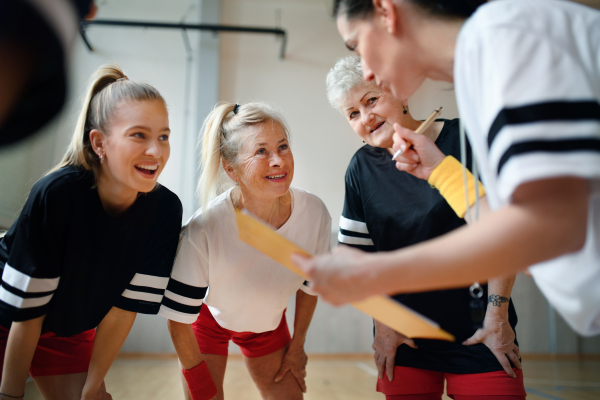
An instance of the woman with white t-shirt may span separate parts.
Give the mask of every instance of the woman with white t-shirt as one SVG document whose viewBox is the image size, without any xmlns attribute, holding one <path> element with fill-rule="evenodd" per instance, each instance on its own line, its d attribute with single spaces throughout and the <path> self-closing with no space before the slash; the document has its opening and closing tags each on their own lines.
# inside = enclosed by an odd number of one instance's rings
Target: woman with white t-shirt
<svg viewBox="0 0 600 400">
<path fill-rule="evenodd" d="M 347 47 L 362 57 L 365 77 L 389 89 L 399 99 L 408 98 L 426 78 L 454 82 L 459 110 L 474 152 L 479 162 L 491 210 L 474 225 L 429 242 L 383 255 L 365 255 L 342 248 L 332 256 L 305 261 L 297 259 L 324 298 L 338 304 L 381 292 L 418 291 L 459 286 L 529 268 L 541 291 L 572 327 L 582 334 L 591 335 L 600 333 L 600 100 L 600 12 L 569 1 L 546 0 L 460 1 L 438 0 L 336 0 L 334 13 L 340 33 Z M 397 126 L 394 149 L 405 149 L 396 167 L 430 181 L 447 198 L 463 199 L 460 166 L 451 159 L 442 157 L 428 139 Z"/>
<path fill-rule="evenodd" d="M 198 188 L 203 207 L 194 214 L 184 227 L 172 275 L 159 314 L 169 319 L 169 328 L 189 390 L 188 399 L 213 399 L 215 385 L 217 389 L 217 399 L 224 399 L 223 382 L 230 340 L 239 345 L 251 376 L 264 399 L 301 399 L 306 389 L 304 378 L 307 359 L 303 346 L 306 335 L 317 301 L 302 278 L 240 240 L 237 232 L 235 209 L 244 208 L 274 228 L 281 234 L 312 253 L 321 254 L 328 252 L 330 244 L 331 218 L 323 202 L 315 196 L 303 190 L 290 187 L 294 172 L 294 159 L 290 148 L 288 128 L 281 115 L 265 103 L 250 103 L 243 105 L 221 103 L 208 115 L 203 128 L 202 171 Z M 294 293 L 296 297 L 294 336 L 290 338 L 285 316 L 285 310 L 289 299 Z M 234 187 L 223 192 L 220 179 L 225 173 L 235 183 Z"/>
</svg>

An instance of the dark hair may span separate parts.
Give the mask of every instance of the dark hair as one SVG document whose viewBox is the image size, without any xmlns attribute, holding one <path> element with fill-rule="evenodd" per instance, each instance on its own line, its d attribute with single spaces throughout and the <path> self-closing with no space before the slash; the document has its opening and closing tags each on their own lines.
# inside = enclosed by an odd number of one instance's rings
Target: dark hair
<svg viewBox="0 0 600 400">
<path fill-rule="evenodd" d="M 479 6 L 486 3 L 486 0 L 408 0 L 413 4 L 420 8 L 425 12 L 432 15 L 451 18 L 467 18 L 472 15 Z M 373 0 L 334 0 L 332 14 L 333 18 L 337 18 L 345 13 L 347 20 L 368 18 L 373 14 L 374 10 Z"/>
</svg>

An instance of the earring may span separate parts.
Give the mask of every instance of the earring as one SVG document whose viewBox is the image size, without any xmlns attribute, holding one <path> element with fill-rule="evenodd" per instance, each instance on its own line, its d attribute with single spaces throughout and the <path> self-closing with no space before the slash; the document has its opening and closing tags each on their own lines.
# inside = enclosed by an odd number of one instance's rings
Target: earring
<svg viewBox="0 0 600 400">
<path fill-rule="evenodd" d="M 403 111 L 404 114 L 407 114 L 408 112 L 408 107 L 405 105 L 403 105 L 404 110 Z"/>
<path fill-rule="evenodd" d="M 103 154 L 99 154 L 99 158 L 101 163 L 105 162 L 104 161 L 104 154 L 102 153 Z"/>
</svg>

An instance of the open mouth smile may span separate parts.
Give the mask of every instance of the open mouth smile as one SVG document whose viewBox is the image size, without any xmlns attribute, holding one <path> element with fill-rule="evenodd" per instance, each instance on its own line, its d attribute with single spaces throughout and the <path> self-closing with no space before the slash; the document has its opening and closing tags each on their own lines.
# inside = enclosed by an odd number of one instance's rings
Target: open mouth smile
<svg viewBox="0 0 600 400">
<path fill-rule="evenodd" d="M 385 122 L 384 120 L 383 122 L 382 122 L 369 132 L 372 133 L 380 128 Z"/>
<path fill-rule="evenodd" d="M 267 179 L 274 181 L 278 181 L 284 179 L 287 175 L 287 173 L 282 173 L 282 174 L 266 176 Z"/>
<path fill-rule="evenodd" d="M 157 164 L 152 165 L 144 164 L 139 164 L 134 166 L 137 171 L 146 177 L 151 178 L 155 176 L 158 170 L 159 165 Z"/>
</svg>

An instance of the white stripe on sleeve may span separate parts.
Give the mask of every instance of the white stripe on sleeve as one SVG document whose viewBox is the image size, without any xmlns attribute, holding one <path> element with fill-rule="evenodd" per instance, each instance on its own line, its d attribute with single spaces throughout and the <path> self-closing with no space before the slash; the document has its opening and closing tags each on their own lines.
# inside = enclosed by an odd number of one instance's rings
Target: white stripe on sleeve
<svg viewBox="0 0 600 400">
<path fill-rule="evenodd" d="M 369 232 L 366 223 L 345 218 L 345 217 L 341 216 L 339 224 L 341 229 L 342 229 L 359 233 L 368 234 Z"/>
<path fill-rule="evenodd" d="M 159 277 L 155 276 L 136 273 L 130 284 L 136 286 L 141 286 L 154 288 L 159 289 L 166 289 L 169 279 L 168 277 Z"/>
<path fill-rule="evenodd" d="M 180 304 L 191 306 L 195 306 L 196 307 L 202 305 L 203 301 L 203 299 L 194 299 L 179 295 L 175 293 L 168 290 L 166 290 L 165 293 L 165 297 L 166 297 Z"/>
<path fill-rule="evenodd" d="M 338 241 L 341 243 L 349 244 L 350 245 L 354 245 L 373 246 L 374 244 L 372 240 L 367 238 L 361 238 L 348 236 L 344 235 L 340 232 L 338 235 Z"/>
<path fill-rule="evenodd" d="M 162 295 L 144 292 L 134 291 L 127 289 L 126 288 L 122 294 L 123 298 L 124 297 L 136 300 L 141 300 L 151 302 L 160 303 L 162 300 Z"/>
<path fill-rule="evenodd" d="M 11 286 L 27 293 L 47 292 L 54 291 L 57 289 L 60 277 L 43 279 L 31 277 L 17 270 L 6 263 L 2 276 L 2 280 Z"/>
<path fill-rule="evenodd" d="M 46 305 L 50 301 L 53 296 L 52 294 L 46 296 L 33 298 L 23 298 L 8 291 L 4 287 L 0 287 L 0 300 L 12 306 L 20 309 L 38 307 Z"/>
<path fill-rule="evenodd" d="M 161 304 L 158 314 L 170 320 L 178 322 L 187 324 L 191 324 L 197 320 L 198 314 L 193 315 L 177 311 L 165 306 L 164 304 Z"/>
</svg>

